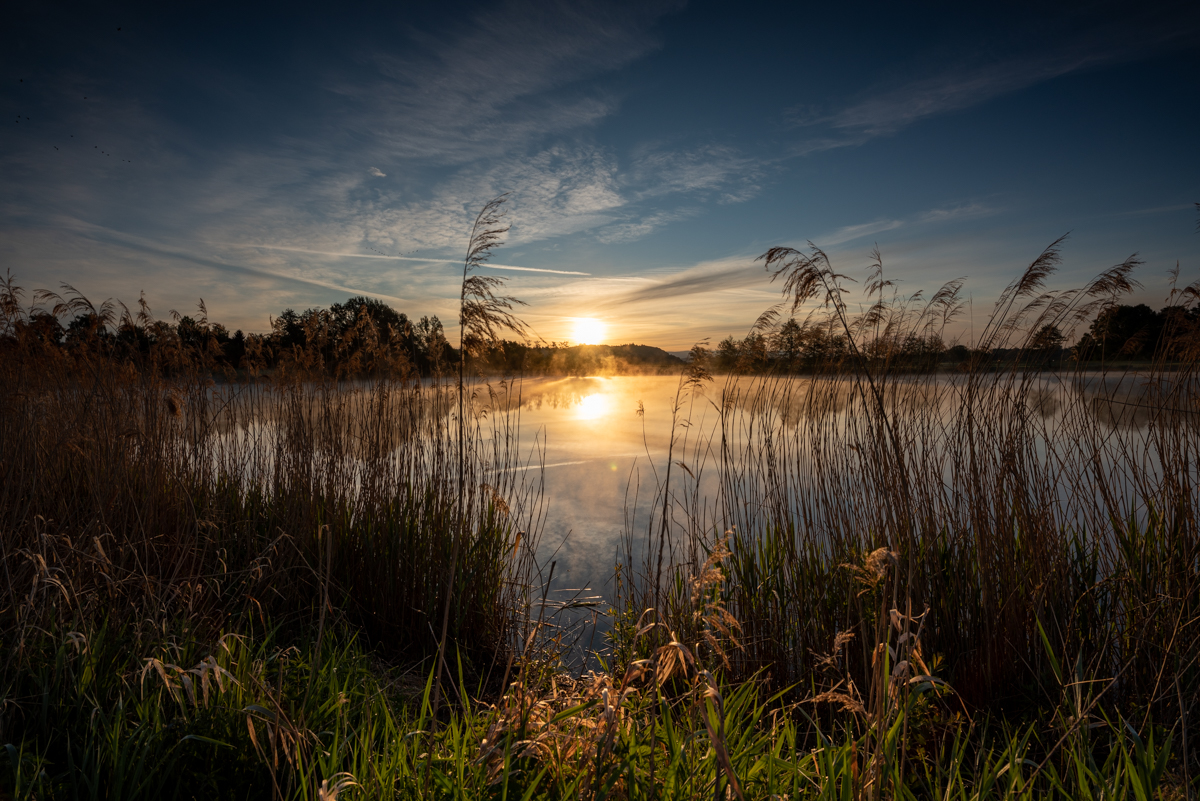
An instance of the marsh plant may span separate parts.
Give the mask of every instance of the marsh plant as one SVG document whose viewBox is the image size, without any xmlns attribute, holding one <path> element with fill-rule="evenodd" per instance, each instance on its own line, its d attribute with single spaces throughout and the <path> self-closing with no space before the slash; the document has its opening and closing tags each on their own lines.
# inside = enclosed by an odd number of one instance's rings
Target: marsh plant
<svg viewBox="0 0 1200 801">
<path fill-rule="evenodd" d="M 239 375 L 223 370 L 203 307 L 182 337 L 179 325 L 156 320 L 144 299 L 134 313 L 111 301 L 96 307 L 72 289 L 29 297 L 10 275 L 0 287 L 0 553 L 3 562 L 0 742 L 9 744 L 15 770 L 33 759 L 44 768 L 46 793 L 75 795 L 86 777 L 93 798 L 193 792 L 189 782 L 160 772 L 175 756 L 203 773 L 187 754 L 206 738 L 247 750 L 247 783 L 256 787 L 264 765 L 293 777 L 277 784 L 277 795 L 291 797 L 313 782 L 313 740 L 281 745 L 288 730 L 323 731 L 313 717 L 332 700 L 319 678 L 340 649 L 355 641 L 392 664 L 418 664 L 447 639 L 473 677 L 507 661 L 514 640 L 538 527 L 538 499 L 521 485 L 505 386 L 492 386 L 494 413 L 454 418 L 460 395 L 453 382 L 417 380 L 402 355 L 371 344 L 369 319 L 362 318 L 355 343 L 371 366 L 368 377 L 350 380 L 323 369 L 324 331 L 313 323 L 304 346 L 293 346 L 269 376 L 250 352 Z M 226 635 L 250 639 L 269 667 L 260 689 L 291 698 L 286 725 L 277 704 L 256 700 L 258 712 L 221 690 L 224 672 L 191 672 Z M 147 696 L 155 675 L 220 706 L 226 723 L 241 716 L 255 745 L 231 731 L 180 740 L 193 717 Z M 131 769 L 134 760 L 147 790 L 121 789 L 111 771 Z M 194 787 L 217 787 L 222 777 L 215 771 Z M 447 620 L 439 614 L 447 595 L 457 599 Z M 144 658 L 163 668 L 146 675 Z M 113 727 L 95 728 L 96 715 Z"/>
<path fill-rule="evenodd" d="M 864 738 L 859 786 L 872 797 L 913 770 L 915 709 L 929 722 L 994 715 L 1038 718 L 1076 688 L 1072 712 L 1055 719 L 1065 740 L 1128 719 L 1132 730 L 1195 740 L 1194 705 L 1200 694 L 1200 484 L 1200 388 L 1193 355 L 1200 340 L 1200 282 L 1181 287 L 1175 270 L 1167 303 L 1176 310 L 1151 362 L 1115 370 L 1102 361 L 1050 373 L 1037 355 L 1047 326 L 1069 333 L 1136 289 L 1134 256 L 1076 290 L 1048 290 L 1063 244 L 1049 246 L 1000 296 L 966 362 L 948 369 L 914 371 L 905 357 L 913 340 L 946 339 L 963 307 L 961 280 L 928 295 L 900 296 L 876 250 L 858 312 L 845 277 L 821 249 L 772 248 L 761 258 L 785 297 L 755 323 L 768 340 L 787 324 L 819 343 L 840 342 L 826 361 L 803 376 L 740 375 L 680 384 L 693 421 L 705 410 L 717 421 L 711 437 L 698 436 L 692 424 L 679 425 L 670 456 L 678 466 L 658 487 L 652 526 L 626 534 L 623 605 L 656 607 L 670 629 L 689 625 L 685 577 L 701 568 L 714 531 L 730 531 L 724 608 L 740 623 L 740 647 L 729 652 L 728 676 L 764 677 L 773 687 L 799 689 L 825 721 L 848 715 Z M 1195 776 L 1194 752 L 1181 749 L 1179 769 Z"/>
<path fill-rule="evenodd" d="M 463 265 L 459 321 L 460 325 L 457 394 L 458 513 L 449 562 L 437 659 L 437 677 L 434 690 L 434 715 L 436 719 L 442 693 L 442 679 L 458 561 L 468 522 L 467 499 L 467 466 L 470 459 L 466 447 L 468 389 L 465 381 L 468 357 L 477 357 L 498 343 L 502 332 L 509 331 L 524 337 L 525 324 L 511 313 L 514 304 L 522 304 L 516 298 L 494 294 L 504 286 L 504 279 L 477 273 L 487 263 L 493 250 L 501 245 L 509 227 L 504 221 L 505 194 L 484 204 L 473 224 Z M 498 508 L 507 508 L 502 495 L 489 484 L 485 487 L 496 493 L 494 502 Z M 506 442 L 515 445 L 515 437 L 505 437 Z"/>
<path fill-rule="evenodd" d="M 159 321 L 147 305 L 93 304 L 72 289 L 27 296 L 10 276 L 0 288 L 0 789 L 15 798 L 740 798 L 1188 798 L 1197 792 L 1194 709 L 1200 690 L 1200 538 L 1197 527 L 1200 400 L 1195 369 L 1199 285 L 1173 286 L 1168 303 L 1178 308 L 1154 361 L 1120 373 L 1104 362 L 1051 372 L 1042 358 L 1048 325 L 1065 333 L 1110 308 L 1135 286 L 1136 258 L 1124 261 L 1077 291 L 1048 290 L 1062 245 L 1055 242 L 1002 294 L 986 327 L 955 366 L 914 369 L 912 342 L 949 338 L 962 311 L 962 282 L 903 298 L 876 253 L 858 312 L 848 281 L 821 250 L 772 249 L 763 258 L 785 295 L 750 331 L 772 343 L 784 329 L 817 360 L 805 375 L 714 375 L 709 350 L 700 344 L 678 386 L 668 455 L 648 513 L 631 510 L 612 599 L 611 644 L 586 665 L 557 662 L 563 631 L 535 556 L 545 509 L 538 480 L 518 458 L 519 387 L 472 379 L 470 358 L 522 326 L 498 280 L 477 273 L 506 231 L 499 197 L 477 217 L 464 262 L 459 359 L 430 325 L 435 377 L 421 381 L 408 355 L 365 309 L 347 326 L 313 314 L 279 354 L 252 337 L 237 372 L 229 369 L 206 311 Z"/>
</svg>

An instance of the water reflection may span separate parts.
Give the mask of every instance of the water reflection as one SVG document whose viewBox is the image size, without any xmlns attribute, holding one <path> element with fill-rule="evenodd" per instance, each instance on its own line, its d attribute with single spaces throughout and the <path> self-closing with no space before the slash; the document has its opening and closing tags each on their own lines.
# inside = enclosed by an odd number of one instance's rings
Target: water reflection
<svg viewBox="0 0 1200 801">
<path fill-rule="evenodd" d="M 544 484 L 546 504 L 542 546 L 542 560 L 556 562 L 554 588 L 561 590 L 591 587 L 598 592 L 605 592 L 617 558 L 617 547 L 626 528 L 644 526 L 646 511 L 635 510 L 635 500 L 643 508 L 656 485 L 657 475 L 665 466 L 677 396 L 690 400 L 689 393 L 679 394 L 679 380 L 669 377 L 528 378 L 513 389 L 520 413 L 520 434 L 524 453 L 540 457 L 528 460 L 531 471 L 539 471 Z"/>
<path fill-rule="evenodd" d="M 611 404 L 609 397 L 605 394 L 595 393 L 581 398 L 578 404 L 575 416 L 577 420 L 593 420 L 609 415 Z"/>
<path fill-rule="evenodd" d="M 868 436 L 870 427 L 862 427 L 863 408 L 874 408 L 870 390 L 841 378 L 804 377 L 781 381 L 746 378 L 716 381 L 693 392 L 674 377 L 644 377 L 526 379 L 513 393 L 519 397 L 521 442 L 544 448 L 546 515 L 543 558 L 556 560 L 556 586 L 606 591 L 623 533 L 637 540 L 646 532 L 654 493 L 665 475 L 672 432 L 677 436 L 672 461 L 687 460 L 689 469 L 704 468 L 697 476 L 676 473 L 682 491 L 695 492 L 702 504 L 718 495 L 713 453 L 719 448 L 723 407 L 725 436 L 739 446 L 772 430 L 790 455 L 796 480 L 803 481 L 810 462 L 825 445 L 845 437 Z M 1048 444 L 1089 431 L 1115 433 L 1123 448 L 1148 436 L 1147 429 L 1169 417 L 1191 429 L 1200 419 L 1194 388 L 1160 383 L 1152 387 L 1136 376 L 1044 375 L 987 376 L 972 389 L 967 376 L 947 375 L 892 379 L 883 391 L 884 405 L 923 443 L 917 450 L 936 463 L 953 464 L 946 451 L 954 441 L 948 433 L 983 417 L 998 426 L 1027 414 L 1040 423 L 1028 432 L 1040 441 L 1032 446 L 1034 458 L 1046 458 Z M 974 405 L 963 400 L 972 392 L 979 393 Z"/>
<path fill-rule="evenodd" d="M 521 451 L 501 468 L 515 481 L 540 482 L 544 504 L 539 561 L 555 564 L 552 594 L 572 595 L 584 587 L 606 595 L 622 542 L 637 551 L 651 525 L 657 492 L 671 463 L 686 465 L 672 473 L 672 491 L 693 496 L 691 508 L 716 508 L 719 488 L 716 463 L 728 442 L 730 498 L 746 509 L 764 505 L 769 493 L 759 491 L 765 465 L 784 478 L 772 499 L 793 509 L 819 471 L 841 482 L 820 514 L 840 514 L 859 523 L 863 476 L 869 475 L 872 427 L 864 424 L 864 409 L 875 403 L 869 390 L 844 378 L 803 377 L 785 380 L 740 378 L 689 388 L 671 376 L 533 378 L 471 385 L 471 401 L 487 422 L 481 434 L 503 443 L 516 432 Z M 951 500 L 960 485 L 954 452 L 964 427 L 982 424 L 986 448 L 1025 443 L 1013 458 L 1038 462 L 1055 476 L 1047 495 L 1066 516 L 1103 508 L 1095 495 L 1093 476 L 1136 456 L 1151 461 L 1137 474 L 1150 483 L 1162 481 L 1153 438 L 1185 431 L 1188 443 L 1200 427 L 1200 410 L 1195 383 L 1160 374 L 1153 385 L 1140 376 L 1046 375 L 985 376 L 973 387 L 968 376 L 948 375 L 892 379 L 882 397 L 933 485 L 944 485 Z M 427 384 L 382 391 L 370 385 L 341 387 L 320 404 L 324 387 L 247 392 L 235 387 L 216 388 L 206 402 L 216 411 L 205 431 L 218 437 L 259 442 L 298 439 L 296 453 L 316 455 L 355 471 L 355 487 L 382 470 L 426 470 L 425 463 L 392 464 L 401 443 L 452 427 L 459 408 L 453 386 Z M 240 464 L 243 476 L 268 475 L 275 466 L 267 459 Z M 830 522 L 817 516 L 802 517 L 805 527 L 821 529 Z M 378 449 L 365 454 L 351 442 L 378 442 Z M 714 510 L 702 525 L 724 525 Z"/>
</svg>

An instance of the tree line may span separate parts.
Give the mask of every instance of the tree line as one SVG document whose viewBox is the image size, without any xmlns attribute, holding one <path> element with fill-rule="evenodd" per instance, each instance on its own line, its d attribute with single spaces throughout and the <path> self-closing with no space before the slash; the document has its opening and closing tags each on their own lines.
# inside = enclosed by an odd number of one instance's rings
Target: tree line
<svg viewBox="0 0 1200 801">
<path fill-rule="evenodd" d="M 1055 367 L 1068 363 L 1163 360 L 1173 362 L 1195 360 L 1200 354 L 1196 342 L 1200 327 L 1200 309 L 1172 305 L 1157 312 L 1144 304 L 1132 305 L 1113 305 L 1100 312 L 1076 344 L 1068 345 L 1066 335 L 1057 325 L 1045 325 L 1033 332 L 1018 347 L 981 350 L 959 343 L 947 343 L 937 334 L 922 335 L 910 332 L 897 336 L 884 332 L 863 338 L 859 348 L 862 358 L 873 364 L 901 370 L 926 371 L 946 366 L 1019 363 Z M 693 355 L 710 361 L 712 368 L 721 372 L 818 372 L 836 368 L 852 355 L 846 336 L 827 325 L 807 325 L 792 318 L 770 333 L 753 331 L 740 339 L 729 335 L 713 349 L 702 348 Z"/>
<path fill-rule="evenodd" d="M 196 315 L 172 314 L 171 322 L 154 318 L 143 298 L 136 313 L 108 301 L 97 308 L 77 294 L 66 299 L 44 292 L 41 298 L 54 303 L 11 318 L 0 336 L 0 345 L 21 336 L 66 349 L 100 352 L 123 361 L 151 363 L 167 371 L 189 359 L 235 375 L 287 371 L 345 377 L 378 375 L 433 376 L 457 370 L 459 351 L 449 343 L 437 315 L 414 320 L 379 300 L 358 295 L 326 308 L 286 309 L 271 319 L 269 333 L 231 332 L 221 323 L 210 320 L 202 302 Z M 1056 325 L 1046 325 L 1028 335 L 1019 347 L 979 350 L 960 343 L 947 343 L 939 336 L 914 334 L 864 336 L 858 347 L 862 358 L 888 369 L 926 371 L 956 366 L 1023 363 L 1055 368 L 1066 363 L 1188 361 L 1200 356 L 1200 309 L 1173 305 L 1156 312 L 1146 305 L 1112 305 L 1101 312 L 1073 346 Z M 838 368 L 852 353 L 845 336 L 826 325 L 808 325 L 791 318 L 768 333 L 753 331 L 741 339 L 726 337 L 713 349 L 698 345 L 691 354 L 717 372 L 819 372 Z M 504 340 L 483 349 L 473 367 L 492 373 L 565 374 L 676 371 L 683 362 L 658 348 L 638 345 L 570 346 L 567 342 L 531 343 Z"/>
<path fill-rule="evenodd" d="M 211 320 L 202 301 L 194 315 L 171 314 L 171 320 L 155 319 L 143 297 L 135 311 L 110 301 L 97 307 L 76 293 L 64 298 L 52 293 L 37 293 L 40 303 L 29 309 L 13 309 L 0 326 L 0 351 L 20 341 L 53 347 L 66 353 L 97 355 L 166 372 L 198 366 L 232 378 L 274 373 L 351 378 L 387 375 L 400 378 L 448 375 L 456 371 L 461 354 L 447 339 L 443 325 L 436 315 L 412 319 L 378 299 L 358 296 L 326 308 L 286 309 L 271 318 L 267 333 L 230 332 L 222 323 Z M 572 346 L 566 342 L 518 342 L 497 339 L 470 359 L 472 369 L 499 374 L 588 374 L 634 372 L 677 372 L 684 362 L 657 348 L 639 345 Z"/>
<path fill-rule="evenodd" d="M 446 339 L 441 321 L 434 315 L 414 321 L 377 299 L 356 296 L 326 308 L 312 308 L 299 312 L 289 308 L 270 320 L 269 333 L 230 332 L 224 324 L 211 320 L 202 301 L 195 315 L 171 314 L 171 320 L 155 319 L 143 296 L 135 312 L 110 300 L 96 307 L 76 292 L 65 297 L 41 291 L 31 309 L 7 314 L 0 336 L 0 348 L 29 342 L 151 367 L 166 371 L 200 363 L 219 372 L 260 374 L 265 371 L 317 371 L 346 377 L 384 373 L 431 375 L 456 363 L 459 355 Z M 19 288 L 8 294 L 15 299 Z"/>
</svg>

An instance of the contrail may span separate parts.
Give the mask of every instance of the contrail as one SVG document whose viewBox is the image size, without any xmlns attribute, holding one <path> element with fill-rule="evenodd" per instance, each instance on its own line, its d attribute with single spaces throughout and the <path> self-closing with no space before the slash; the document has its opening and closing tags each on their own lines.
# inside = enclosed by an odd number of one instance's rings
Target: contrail
<svg viewBox="0 0 1200 801">
<path fill-rule="evenodd" d="M 278 280 L 287 281 L 350 293 L 370 296 L 389 301 L 404 303 L 411 302 L 402 298 L 373 291 L 317 279 L 279 273 L 257 267 L 223 262 L 198 256 L 181 249 L 161 244 L 149 239 L 118 230 L 67 217 L 60 220 L 64 226 L 94 240 L 108 242 L 139 251 L 176 258 L 223 271 L 240 273 Z"/>
<path fill-rule="evenodd" d="M 419 262 L 435 262 L 453 264 L 462 264 L 457 260 L 437 258 L 425 258 L 337 252 L 321 251 L 294 247 L 253 244 L 221 243 L 244 248 L 279 250 L 337 257 L 410 261 Z M 488 263 L 484 267 L 506 270 L 523 271 L 567 275 L 590 276 L 591 273 L 519 266 Z"/>
</svg>

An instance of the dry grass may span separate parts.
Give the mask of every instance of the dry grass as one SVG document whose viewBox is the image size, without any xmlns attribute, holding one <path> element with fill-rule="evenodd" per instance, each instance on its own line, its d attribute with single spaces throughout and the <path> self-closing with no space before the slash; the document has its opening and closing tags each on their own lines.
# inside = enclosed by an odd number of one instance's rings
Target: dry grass
<svg viewBox="0 0 1200 801">
<path fill-rule="evenodd" d="M 1115 679 L 1103 702 L 1141 720 L 1187 721 L 1200 691 L 1200 474 L 1200 377 L 1193 362 L 1154 361 L 1132 372 L 1101 369 L 1049 374 L 1023 355 L 1046 324 L 1068 331 L 1133 288 L 1136 259 L 1127 259 L 1079 290 L 1047 291 L 1062 242 L 1055 242 L 1006 290 L 974 348 L 1016 349 L 1002 364 L 976 360 L 953 372 L 912 373 L 895 356 L 913 336 L 944 338 L 960 308 L 961 282 L 952 282 L 927 299 L 895 295 L 876 256 L 860 313 L 852 312 L 853 298 L 823 252 L 774 248 L 763 257 L 784 286 L 785 311 L 809 315 L 805 323 L 843 337 L 839 360 L 822 365 L 812 377 L 733 376 L 696 394 L 684 386 L 672 459 L 680 465 L 658 488 L 654 521 L 644 536 L 628 531 L 623 576 L 640 576 L 621 603 L 661 608 L 670 627 L 687 626 L 686 591 L 677 576 L 696 572 L 706 557 L 700 545 L 715 531 L 732 530 L 725 597 L 728 610 L 741 623 L 743 648 L 730 657 L 740 676 L 765 671 L 778 686 L 817 684 L 823 657 L 835 642 L 846 687 L 862 688 L 858 703 L 869 715 L 883 692 L 877 649 L 920 640 L 922 653 L 970 709 L 1035 710 L 1059 695 L 1041 632 L 1088 677 Z M 686 423 L 704 409 L 718 421 L 712 437 L 699 436 Z M 1200 342 L 1200 329 L 1170 331 L 1174 353 Z M 1173 289 L 1167 303 L 1191 306 L 1197 300 L 1198 284 Z M 757 324 L 768 332 L 781 315 L 768 313 Z"/>
<path fill-rule="evenodd" d="M 7 647 L 0 663 L 0 725 L 17 797 L 187 797 L 205 791 L 278 797 L 791 798 L 1154 796 L 1168 779 L 1185 792 L 1196 776 L 1194 706 L 1200 694 L 1200 531 L 1197 527 L 1200 396 L 1194 366 L 1158 362 L 1132 374 L 1075 371 L 1059 383 L 1021 359 L 922 376 L 892 360 L 911 336 L 943 336 L 959 307 L 957 282 L 924 300 L 898 297 L 876 258 L 862 315 L 855 315 L 825 254 L 771 251 L 795 311 L 826 303 L 806 324 L 840 332 L 848 345 L 812 378 L 734 377 L 717 386 L 701 359 L 681 381 L 669 461 L 639 552 L 628 534 L 610 667 L 571 680 L 537 646 L 555 640 L 553 621 L 528 619 L 541 495 L 515 478 L 519 402 L 508 386 L 413 380 L 409 366 L 361 338 L 369 382 L 330 377 L 319 320 L 268 379 L 255 353 L 241 376 L 222 375 L 203 313 L 199 337 L 184 341 L 148 314 L 44 293 L 29 304 L 10 278 L 0 292 L 0 629 Z M 1046 324 L 1070 325 L 1133 286 L 1129 259 L 1077 292 L 1045 291 L 1058 257 L 1055 243 L 1003 295 L 979 345 L 1022 348 Z M 431 657 L 441 640 L 458 668 L 451 708 L 434 719 L 435 670 L 426 661 L 424 691 L 379 661 Z M 93 321 L 61 347 L 46 336 L 55 321 L 81 315 Z M 688 424 L 706 403 L 719 421 L 713 438 L 700 437 Z M 1196 303 L 1200 286 L 1174 291 L 1170 302 Z M 470 392 L 488 393 L 483 417 Z M 446 609 L 449 638 L 435 633 Z"/>
<path fill-rule="evenodd" d="M 461 441 L 455 428 L 457 393 L 452 385 L 385 374 L 371 381 L 335 381 L 297 351 L 274 377 L 220 380 L 208 341 L 189 346 L 163 332 L 144 356 L 120 351 L 122 334 L 146 330 L 147 322 L 109 314 L 109 329 L 61 347 L 38 336 L 39 308 L 22 304 L 22 292 L 10 281 L 0 292 L 0 475 L 0 530 L 4 531 L 0 625 L 13 645 L 6 659 L 21 662 L 30 636 L 102 617 L 152 630 L 180 617 L 191 620 L 192 635 L 218 634 L 250 615 L 275 625 L 314 621 L 327 610 L 356 626 L 381 652 L 417 659 L 438 640 L 430 631 L 445 596 L 461 479 L 463 555 L 454 577 L 456 605 L 448 630 L 475 660 L 503 659 L 523 584 L 518 581 L 536 539 L 537 499 L 516 484 L 515 419 L 508 414 L 468 415 Z M 491 408 L 507 408 L 507 386 L 471 386 L 466 391 L 493 393 Z M 75 295 L 58 313 L 77 313 L 87 302 Z"/>
</svg>

